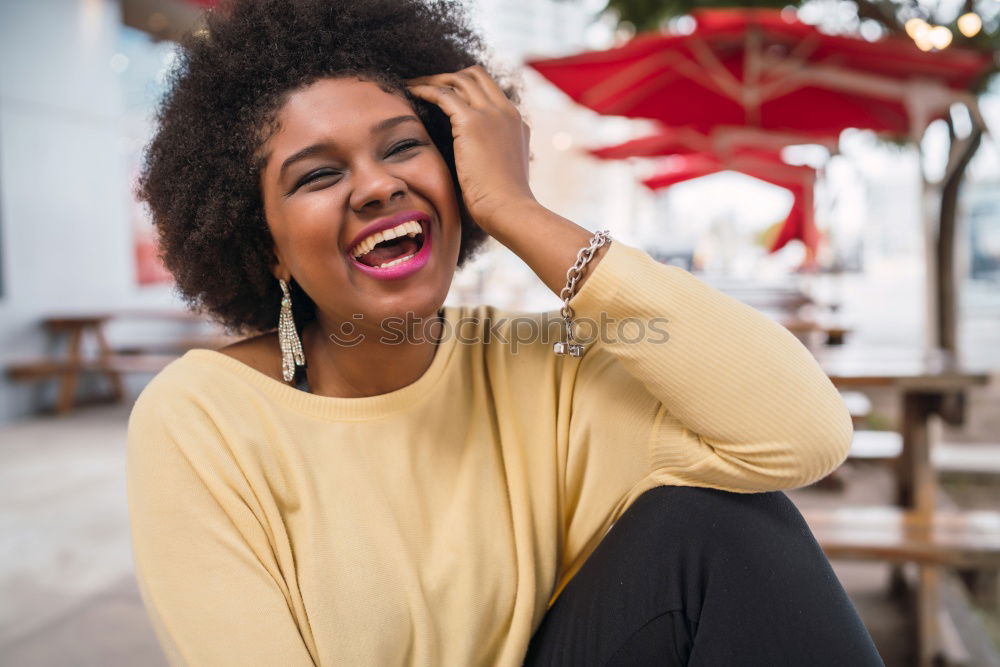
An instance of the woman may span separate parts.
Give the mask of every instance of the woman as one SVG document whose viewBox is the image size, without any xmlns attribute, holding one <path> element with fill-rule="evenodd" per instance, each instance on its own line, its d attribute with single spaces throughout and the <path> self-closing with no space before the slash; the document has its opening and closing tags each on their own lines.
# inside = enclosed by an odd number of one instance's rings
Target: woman
<svg viewBox="0 0 1000 667">
<path fill-rule="evenodd" d="M 187 300 L 232 329 L 257 334 L 220 350 L 191 350 L 156 377 L 139 396 L 129 422 L 128 481 L 137 577 L 157 633 L 173 665 L 404 665 L 881 664 L 870 639 L 802 519 L 780 490 L 807 484 L 831 472 L 845 457 L 853 431 L 844 404 L 808 352 L 779 325 L 676 268 L 658 264 L 641 250 L 590 232 L 537 204 L 527 184 L 528 133 L 515 105 L 481 63 L 482 48 L 452 0 L 244 0 L 211 12 L 206 30 L 186 41 L 148 156 L 140 188 L 158 227 L 164 259 Z M 488 233 L 512 250 L 558 295 L 567 285 L 569 267 L 582 266 L 577 283 L 565 293 L 583 354 L 553 354 L 566 331 L 555 313 L 505 313 L 491 306 L 442 307 L 455 271 L 478 250 Z"/>
</svg>

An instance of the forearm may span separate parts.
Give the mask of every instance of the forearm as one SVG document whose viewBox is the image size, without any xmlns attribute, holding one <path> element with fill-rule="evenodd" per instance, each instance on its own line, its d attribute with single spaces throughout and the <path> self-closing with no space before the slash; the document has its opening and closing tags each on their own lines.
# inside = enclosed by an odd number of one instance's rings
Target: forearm
<svg viewBox="0 0 1000 667">
<path fill-rule="evenodd" d="M 566 284 L 566 272 L 575 262 L 580 250 L 588 245 L 592 232 L 534 202 L 511 204 L 504 212 L 503 217 L 492 225 L 489 230 L 491 235 L 522 259 L 557 296 Z M 608 248 L 606 244 L 597 249 L 594 256 L 586 265 L 576 286 L 577 293 L 600 262 Z"/>
</svg>

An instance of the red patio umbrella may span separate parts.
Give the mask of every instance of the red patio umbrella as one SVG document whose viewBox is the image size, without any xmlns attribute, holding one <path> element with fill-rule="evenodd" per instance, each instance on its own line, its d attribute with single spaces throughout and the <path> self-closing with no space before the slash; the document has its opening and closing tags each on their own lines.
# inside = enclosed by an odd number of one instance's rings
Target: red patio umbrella
<svg viewBox="0 0 1000 667">
<path fill-rule="evenodd" d="M 670 127 L 662 127 L 654 134 L 611 146 L 588 149 L 588 153 L 600 159 L 611 160 L 635 157 L 651 157 L 699 152 L 714 152 L 715 146 L 710 137 L 703 133 L 687 127 L 674 128 Z"/>
<path fill-rule="evenodd" d="M 643 180 L 643 184 L 654 190 L 664 188 L 681 182 L 727 170 L 737 171 L 789 190 L 793 195 L 793 204 L 768 251 L 775 252 L 785 246 L 789 241 L 797 239 L 803 242 L 806 249 L 806 257 L 801 268 L 811 267 L 814 263 L 820 235 L 815 225 L 814 208 L 814 188 L 817 175 L 815 169 L 805 166 L 796 166 L 783 163 L 777 153 L 757 150 L 744 150 L 731 157 L 720 159 L 717 155 L 705 153 L 678 154 L 664 160 L 658 172 L 651 177 Z"/>
<path fill-rule="evenodd" d="M 906 38 L 887 38 L 874 43 L 851 37 L 827 35 L 779 10 L 714 9 L 693 11 L 696 29 L 689 35 L 642 34 L 620 47 L 561 58 L 529 61 L 529 65 L 579 103 L 602 114 L 655 119 L 674 127 L 688 127 L 707 132 L 720 125 L 739 125 L 793 132 L 809 132 L 835 136 L 848 127 L 863 128 L 904 136 L 919 137 L 928 123 L 946 113 L 952 102 L 963 101 L 981 123 L 970 85 L 989 70 L 992 62 L 988 54 L 956 49 L 935 53 L 922 52 Z"/>
<path fill-rule="evenodd" d="M 548 60 L 532 60 L 527 63 L 579 103 L 603 114 L 655 119 L 674 127 L 688 127 L 707 132 L 718 125 L 737 125 L 772 130 L 825 133 L 834 137 L 848 127 L 875 130 L 911 140 L 918 148 L 926 127 L 959 102 L 969 111 L 976 130 L 987 131 L 973 90 L 992 70 L 992 53 L 952 48 L 938 52 L 923 52 L 905 37 L 888 37 L 875 42 L 849 37 L 827 35 L 795 19 L 791 11 L 741 8 L 693 11 L 696 27 L 689 35 L 647 34 L 614 49 Z M 955 345 L 955 278 L 950 255 L 954 233 L 953 222 L 943 228 L 932 205 L 923 205 L 921 224 L 925 233 L 928 275 L 926 295 L 933 323 L 927 338 L 928 348 Z M 921 169 L 922 202 L 944 198 L 936 184 L 928 183 Z M 961 142 L 972 142 L 975 132 Z M 953 153 L 962 161 L 962 150 Z"/>
<path fill-rule="evenodd" d="M 774 253 L 794 239 L 802 241 L 807 250 L 807 259 L 815 257 L 819 236 L 814 224 L 813 207 L 813 191 L 816 174 L 812 168 L 787 166 L 780 158 L 780 149 L 791 145 L 815 143 L 824 145 L 831 154 L 837 152 L 836 139 L 819 135 L 786 134 L 743 128 L 716 128 L 709 136 L 689 128 L 662 127 L 654 134 L 617 145 L 589 150 L 590 154 L 601 159 L 623 159 L 631 157 L 688 156 L 686 161 L 671 160 L 656 176 L 645 180 L 644 184 L 653 189 L 731 168 L 790 190 L 793 194 L 793 205 L 768 251 Z M 730 167 L 734 160 L 740 162 L 738 166 Z"/>
<path fill-rule="evenodd" d="M 837 138 L 826 134 L 799 134 L 764 131 L 754 128 L 727 126 L 716 127 L 711 132 L 706 134 L 688 127 L 677 127 L 661 126 L 653 134 L 612 146 L 588 149 L 588 153 L 601 159 L 623 159 L 635 157 L 655 157 L 696 152 L 708 152 L 723 156 L 748 147 L 757 147 L 775 150 L 793 145 L 812 144 L 822 145 L 832 154 L 838 153 Z"/>
</svg>

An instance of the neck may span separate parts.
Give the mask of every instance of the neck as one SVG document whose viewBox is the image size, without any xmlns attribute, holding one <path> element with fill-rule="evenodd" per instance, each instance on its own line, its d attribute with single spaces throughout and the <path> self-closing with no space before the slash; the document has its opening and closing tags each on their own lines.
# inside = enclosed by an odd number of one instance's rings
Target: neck
<svg viewBox="0 0 1000 667">
<path fill-rule="evenodd" d="M 310 388 L 313 394 L 332 397 L 355 398 L 374 396 L 392 392 L 411 384 L 420 378 L 432 364 L 441 332 L 440 325 L 416 327 L 414 335 L 403 341 L 402 329 L 387 331 L 379 329 L 371 331 L 358 328 L 356 333 L 341 337 L 341 343 L 328 334 L 343 332 L 340 322 L 329 323 L 319 313 L 317 319 L 305 326 L 302 332 L 302 342 L 305 354 Z M 438 318 L 436 314 L 423 319 L 432 322 Z"/>
</svg>

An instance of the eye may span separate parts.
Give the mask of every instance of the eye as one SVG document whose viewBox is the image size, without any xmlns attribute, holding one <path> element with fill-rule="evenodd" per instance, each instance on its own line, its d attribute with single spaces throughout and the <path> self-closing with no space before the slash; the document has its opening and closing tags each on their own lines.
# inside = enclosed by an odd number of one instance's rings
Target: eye
<svg viewBox="0 0 1000 667">
<path fill-rule="evenodd" d="M 415 147 L 427 145 L 427 142 L 414 139 L 410 139 L 401 142 L 389 150 L 388 157 L 405 151 Z"/>
<path fill-rule="evenodd" d="M 339 172 L 335 170 L 327 168 L 322 168 L 308 173 L 299 180 L 295 185 L 295 189 L 297 189 L 312 182 L 325 177 L 339 175 Z"/>
</svg>

